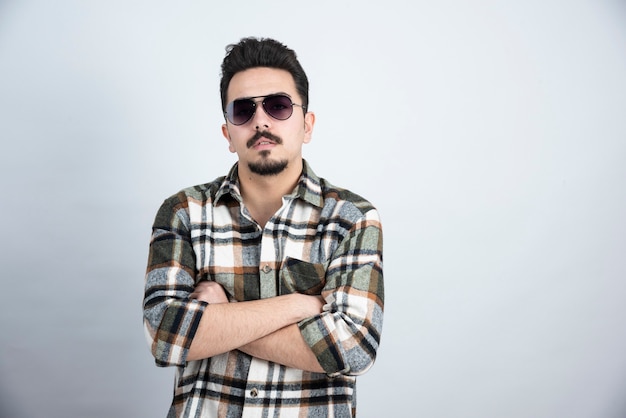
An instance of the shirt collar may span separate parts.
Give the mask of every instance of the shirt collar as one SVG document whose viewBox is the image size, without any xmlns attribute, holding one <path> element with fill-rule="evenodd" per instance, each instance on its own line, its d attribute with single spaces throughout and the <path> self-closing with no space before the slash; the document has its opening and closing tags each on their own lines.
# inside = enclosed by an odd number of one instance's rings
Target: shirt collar
<svg viewBox="0 0 626 418">
<path fill-rule="evenodd" d="M 292 192 L 285 197 L 298 198 L 318 207 L 323 207 L 323 200 L 321 192 L 321 185 L 320 178 L 316 175 L 307 162 L 303 158 L 303 168 L 301 176 L 296 186 Z M 215 206 L 224 196 L 229 195 L 241 203 L 243 202 L 240 191 L 238 175 L 238 163 L 234 163 L 227 176 L 223 180 L 216 194 L 214 202 Z"/>
</svg>

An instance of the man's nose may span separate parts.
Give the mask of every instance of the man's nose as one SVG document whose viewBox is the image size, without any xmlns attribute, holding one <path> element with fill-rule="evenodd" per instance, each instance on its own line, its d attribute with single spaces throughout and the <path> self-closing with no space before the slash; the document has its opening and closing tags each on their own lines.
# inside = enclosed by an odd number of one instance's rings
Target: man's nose
<svg viewBox="0 0 626 418">
<path fill-rule="evenodd" d="M 254 125 L 256 130 L 263 130 L 271 128 L 272 121 L 271 117 L 267 114 L 263 106 L 261 101 L 256 103 L 256 110 L 252 121 Z"/>
</svg>

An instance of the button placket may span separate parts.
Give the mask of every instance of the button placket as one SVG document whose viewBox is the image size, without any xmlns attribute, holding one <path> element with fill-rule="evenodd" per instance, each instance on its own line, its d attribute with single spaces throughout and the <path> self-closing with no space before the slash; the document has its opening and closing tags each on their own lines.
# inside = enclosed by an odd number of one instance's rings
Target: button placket
<svg viewBox="0 0 626 418">
<path fill-rule="evenodd" d="M 278 296 L 277 281 L 275 276 L 276 270 L 276 263 L 277 257 L 276 250 L 277 246 L 275 234 L 271 229 L 275 226 L 269 221 L 262 236 L 258 269 L 260 281 L 260 298 L 262 299 Z"/>
</svg>

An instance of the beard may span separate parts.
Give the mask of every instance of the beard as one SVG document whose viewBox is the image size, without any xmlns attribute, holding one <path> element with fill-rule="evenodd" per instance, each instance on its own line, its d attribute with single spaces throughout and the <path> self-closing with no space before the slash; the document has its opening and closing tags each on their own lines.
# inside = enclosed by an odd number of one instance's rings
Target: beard
<svg viewBox="0 0 626 418">
<path fill-rule="evenodd" d="M 262 151 L 260 154 L 262 158 L 260 162 L 252 162 L 248 163 L 249 170 L 257 175 L 268 176 L 274 176 L 279 174 L 287 168 L 288 162 L 287 160 L 269 160 L 270 151 Z M 262 137 L 268 138 L 277 144 L 282 144 L 283 140 L 279 137 L 267 131 L 257 131 L 253 137 L 248 140 L 246 145 L 250 148 Z"/>
<path fill-rule="evenodd" d="M 287 168 L 288 162 L 287 160 L 271 160 L 267 158 L 269 156 L 269 152 L 265 152 L 261 154 L 263 158 L 258 162 L 249 162 L 248 165 L 250 171 L 258 175 L 265 176 L 274 176 L 279 174 Z"/>
</svg>

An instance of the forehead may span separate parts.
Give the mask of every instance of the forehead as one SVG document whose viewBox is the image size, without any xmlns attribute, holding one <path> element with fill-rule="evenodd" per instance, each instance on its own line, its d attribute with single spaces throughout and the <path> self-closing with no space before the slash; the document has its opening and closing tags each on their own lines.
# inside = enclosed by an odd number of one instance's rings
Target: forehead
<svg viewBox="0 0 626 418">
<path fill-rule="evenodd" d="M 275 93 L 286 93 L 293 98 L 299 97 L 295 85 L 292 75 L 287 70 L 263 67 L 257 67 L 236 73 L 232 78 L 229 84 L 227 92 L 227 102 L 240 98 L 262 96 Z"/>
</svg>

